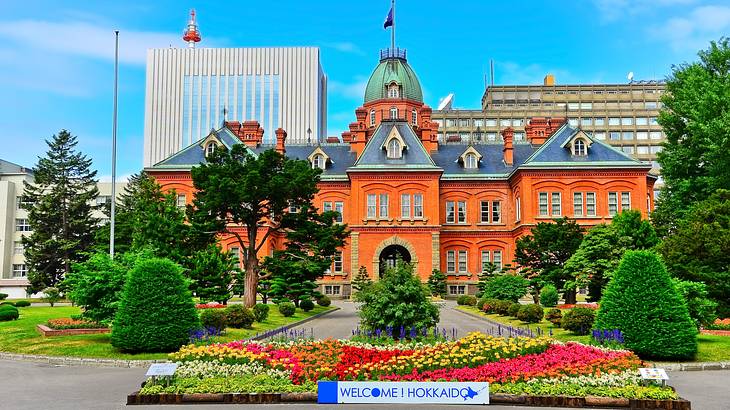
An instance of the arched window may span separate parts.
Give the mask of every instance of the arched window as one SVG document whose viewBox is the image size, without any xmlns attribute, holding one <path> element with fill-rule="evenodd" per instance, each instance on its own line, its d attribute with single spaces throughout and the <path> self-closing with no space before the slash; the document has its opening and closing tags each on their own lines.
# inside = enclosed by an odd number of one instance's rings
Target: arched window
<svg viewBox="0 0 730 410">
<path fill-rule="evenodd" d="M 583 139 L 576 139 L 574 142 L 574 155 L 579 156 L 586 156 L 587 152 L 586 151 L 586 145 Z"/>
<path fill-rule="evenodd" d="M 395 107 L 391 107 L 390 110 L 390 118 L 393 119 L 397 119 L 398 117 L 398 109 Z"/>
<path fill-rule="evenodd" d="M 370 126 L 375 126 L 375 110 L 371 110 L 370 113 Z"/>
<path fill-rule="evenodd" d="M 477 158 L 475 154 L 471 153 L 470 153 L 465 156 L 465 167 L 468 169 L 476 169 L 477 167 Z"/>
<path fill-rule="evenodd" d="M 216 148 L 216 144 L 213 142 L 209 142 L 206 146 L 205 153 L 206 151 L 206 157 L 209 156 L 214 153 Z"/>
<path fill-rule="evenodd" d="M 388 98 L 398 98 L 399 96 L 399 88 L 397 84 L 394 83 L 388 86 Z"/>
<path fill-rule="evenodd" d="M 313 157 L 312 162 L 312 167 L 315 168 L 325 169 L 325 161 L 323 155 L 319 154 Z"/>
<path fill-rule="evenodd" d="M 412 113 L 411 121 L 413 125 L 417 125 L 417 111 L 414 109 L 413 108 L 411 115 Z"/>
<path fill-rule="evenodd" d="M 387 157 L 389 158 L 398 159 L 396 158 L 401 158 L 401 146 L 400 142 L 396 139 L 392 139 L 388 144 L 387 149 Z"/>
</svg>

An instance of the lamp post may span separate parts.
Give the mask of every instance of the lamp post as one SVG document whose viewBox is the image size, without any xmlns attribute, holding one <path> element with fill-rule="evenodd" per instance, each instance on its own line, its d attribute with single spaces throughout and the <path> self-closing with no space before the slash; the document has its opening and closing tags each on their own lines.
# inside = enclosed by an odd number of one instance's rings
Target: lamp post
<svg viewBox="0 0 730 410">
<path fill-rule="evenodd" d="M 119 45 L 119 30 L 115 30 L 115 54 L 114 77 L 113 115 L 112 149 L 111 171 L 112 175 L 111 196 L 110 227 L 110 248 L 109 253 L 112 260 L 114 257 L 115 233 L 115 215 L 116 209 L 115 205 L 116 199 L 116 189 L 115 185 L 116 179 L 116 154 L 117 132 L 117 117 L 118 95 L 118 67 Z"/>
<path fill-rule="evenodd" d="M 311 134 L 312 132 L 311 127 L 308 127 L 307 132 L 306 130 L 308 137 L 308 144 L 311 144 Z"/>
</svg>

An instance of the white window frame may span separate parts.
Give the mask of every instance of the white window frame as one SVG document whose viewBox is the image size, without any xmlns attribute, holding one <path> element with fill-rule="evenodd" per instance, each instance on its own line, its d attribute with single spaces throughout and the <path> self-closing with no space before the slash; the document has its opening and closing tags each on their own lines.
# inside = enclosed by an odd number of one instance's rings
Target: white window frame
<svg viewBox="0 0 730 410">
<path fill-rule="evenodd" d="M 333 256 L 333 272 L 340 273 L 344 272 L 343 271 L 343 255 L 342 251 L 335 251 L 334 255 Z"/>
<path fill-rule="evenodd" d="M 323 212 L 328 212 L 333 210 L 333 205 L 331 201 L 326 201 L 324 202 L 323 203 Z"/>
<path fill-rule="evenodd" d="M 574 192 L 573 195 L 573 211 L 574 217 L 581 217 L 585 216 L 583 198 L 583 193 L 581 192 Z"/>
<path fill-rule="evenodd" d="M 597 216 L 596 215 L 596 193 L 594 192 L 587 192 L 585 193 L 586 201 L 586 216 L 593 217 Z"/>
<path fill-rule="evenodd" d="M 491 261 L 491 251 L 489 250 L 482 250 L 481 253 L 481 271 L 484 272 L 486 271 L 486 267 Z"/>
<path fill-rule="evenodd" d="M 551 203 L 551 216 L 562 216 L 562 196 L 561 192 L 552 192 L 550 197 Z"/>
<path fill-rule="evenodd" d="M 476 155 L 472 153 L 468 153 L 465 157 L 465 167 L 468 169 L 476 169 L 478 168 Z"/>
<path fill-rule="evenodd" d="M 411 113 L 412 117 L 411 116 L 412 125 L 417 125 L 417 112 L 414 108 Z"/>
<path fill-rule="evenodd" d="M 411 219 L 411 195 L 409 194 L 401 194 L 401 219 Z"/>
<path fill-rule="evenodd" d="M 187 204 L 187 198 L 185 193 L 181 193 L 183 194 L 177 194 L 176 202 L 176 206 L 179 208 L 185 208 Z"/>
<path fill-rule="evenodd" d="M 490 222 L 496 224 L 500 223 L 502 219 L 501 216 L 501 202 L 499 201 L 492 201 L 491 206 L 491 218 Z"/>
<path fill-rule="evenodd" d="M 15 231 L 18 232 L 31 232 L 31 227 L 27 218 L 16 218 L 15 221 Z"/>
<path fill-rule="evenodd" d="M 395 137 L 388 142 L 387 151 L 387 158 L 392 159 L 400 159 L 402 156 L 401 144 L 400 143 Z"/>
<path fill-rule="evenodd" d="M 240 256 L 241 251 L 239 247 L 235 246 L 236 247 L 230 247 L 228 251 L 231 256 L 233 260 L 236 264 L 239 269 L 241 266 L 241 254 Z"/>
<path fill-rule="evenodd" d="M 214 153 L 216 148 L 216 144 L 212 141 L 207 144 L 206 145 L 205 156 L 207 157 Z"/>
<path fill-rule="evenodd" d="M 466 285 L 449 285 L 449 294 L 452 295 L 465 295 L 466 293 Z"/>
<path fill-rule="evenodd" d="M 458 258 L 457 259 L 457 265 L 458 273 L 467 273 L 468 271 L 468 251 L 466 250 L 459 250 L 457 254 Z"/>
<path fill-rule="evenodd" d="M 375 194 L 367 194 L 366 210 L 366 214 L 368 219 L 375 219 L 377 215 L 377 195 Z"/>
<path fill-rule="evenodd" d="M 389 199 L 389 195 L 386 193 L 381 193 L 379 196 L 379 212 L 378 214 L 380 219 L 387 219 L 388 217 Z"/>
<path fill-rule="evenodd" d="M 492 253 L 492 263 L 499 269 L 497 270 L 501 270 L 503 266 L 502 250 L 493 250 Z"/>
<path fill-rule="evenodd" d="M 313 157 L 312 162 L 312 168 L 319 168 L 323 170 L 325 169 L 325 160 L 323 155 L 322 154 L 318 154 Z"/>
<path fill-rule="evenodd" d="M 446 223 L 455 223 L 456 219 L 456 202 L 454 201 L 446 201 L 446 210 L 445 214 L 446 218 Z"/>
<path fill-rule="evenodd" d="M 457 201 L 456 211 L 457 223 L 461 224 L 465 224 L 467 221 L 467 215 L 466 202 L 464 201 Z"/>
<path fill-rule="evenodd" d="M 395 107 L 391 107 L 389 111 L 390 119 L 397 119 L 398 117 L 398 109 Z"/>
<path fill-rule="evenodd" d="M 24 253 L 24 247 L 22 243 L 22 241 L 14 241 L 13 244 L 13 254 L 16 255 L 23 255 Z"/>
<path fill-rule="evenodd" d="M 550 216 L 549 197 L 547 192 L 538 192 L 538 208 L 539 216 L 545 217 Z"/>
<path fill-rule="evenodd" d="M 520 197 L 517 197 L 516 199 L 515 214 L 515 221 L 518 222 L 521 220 L 521 201 Z"/>
<path fill-rule="evenodd" d="M 583 139 L 579 138 L 574 141 L 574 152 L 576 156 L 586 156 L 587 152 L 586 145 Z"/>
<path fill-rule="evenodd" d="M 631 208 L 631 192 L 621 192 L 621 211 L 630 210 Z"/>
<path fill-rule="evenodd" d="M 375 110 L 371 110 L 370 112 L 370 116 L 369 120 L 370 124 L 371 127 L 375 125 L 376 118 L 375 117 Z"/>
<path fill-rule="evenodd" d="M 618 201 L 619 199 L 618 194 L 620 193 L 616 192 L 608 192 L 608 212 L 609 216 L 614 216 L 618 213 L 619 205 Z"/>
<path fill-rule="evenodd" d="M 455 273 L 456 271 L 456 251 L 452 250 L 448 250 L 447 252 L 446 250 L 446 267 L 447 273 Z"/>
<path fill-rule="evenodd" d="M 344 206 L 344 202 L 342 201 L 335 201 L 334 204 L 334 211 L 337 212 L 337 216 L 335 218 L 335 222 L 340 223 L 344 222 L 343 221 Z"/>
<path fill-rule="evenodd" d="M 413 212 L 414 218 L 418 219 L 422 219 L 424 217 L 423 210 L 423 194 L 417 193 L 416 193 L 413 198 L 414 208 Z"/>
<path fill-rule="evenodd" d="M 491 210 L 490 201 L 480 201 L 480 222 L 483 223 L 488 223 L 490 222 Z"/>
<path fill-rule="evenodd" d="M 27 277 L 28 269 L 27 270 L 27 265 L 23 263 L 24 264 L 13 264 L 12 267 L 12 277 L 16 278 L 21 277 Z"/>
</svg>

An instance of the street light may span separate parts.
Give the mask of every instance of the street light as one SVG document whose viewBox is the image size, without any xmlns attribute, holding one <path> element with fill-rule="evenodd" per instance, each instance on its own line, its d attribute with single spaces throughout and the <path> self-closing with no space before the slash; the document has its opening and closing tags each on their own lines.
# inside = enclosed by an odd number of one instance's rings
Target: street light
<svg viewBox="0 0 730 410">
<path fill-rule="evenodd" d="M 308 127 L 307 131 L 306 131 L 308 135 L 308 144 L 311 144 L 311 134 L 312 132 L 311 127 Z"/>
</svg>

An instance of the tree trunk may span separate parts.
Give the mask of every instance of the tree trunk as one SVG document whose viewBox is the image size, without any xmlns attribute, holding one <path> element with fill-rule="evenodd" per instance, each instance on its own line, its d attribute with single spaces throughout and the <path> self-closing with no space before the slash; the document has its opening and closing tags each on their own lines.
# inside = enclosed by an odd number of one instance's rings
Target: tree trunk
<svg viewBox="0 0 730 410">
<path fill-rule="evenodd" d="M 258 276 L 257 267 L 258 261 L 255 252 L 253 255 L 248 257 L 246 261 L 246 267 L 244 285 L 244 305 L 249 308 L 253 307 L 256 303 L 257 288 L 258 282 Z"/>
<path fill-rule="evenodd" d="M 577 290 L 574 289 L 570 290 L 564 291 L 564 300 L 566 304 L 575 304 L 576 302 L 576 291 Z"/>
</svg>

